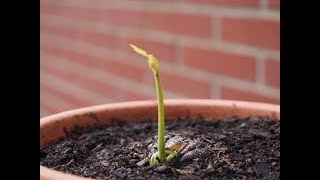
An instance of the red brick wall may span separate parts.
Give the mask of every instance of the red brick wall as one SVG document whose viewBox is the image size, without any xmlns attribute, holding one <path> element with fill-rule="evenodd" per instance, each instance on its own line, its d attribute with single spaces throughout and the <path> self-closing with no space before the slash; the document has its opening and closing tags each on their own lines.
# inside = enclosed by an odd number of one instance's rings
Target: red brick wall
<svg viewBox="0 0 320 180">
<path fill-rule="evenodd" d="M 66 110 L 93 105 L 123 101 L 150 99 L 156 99 L 155 90 L 152 73 L 148 68 L 147 62 L 133 52 L 127 44 L 133 43 L 151 52 L 159 59 L 161 76 L 163 83 L 165 98 L 198 98 L 246 100 L 273 103 L 280 103 L 280 23 L 279 0 L 106 0 L 41 0 L 41 38 L 40 57 L 41 117 Z"/>
</svg>

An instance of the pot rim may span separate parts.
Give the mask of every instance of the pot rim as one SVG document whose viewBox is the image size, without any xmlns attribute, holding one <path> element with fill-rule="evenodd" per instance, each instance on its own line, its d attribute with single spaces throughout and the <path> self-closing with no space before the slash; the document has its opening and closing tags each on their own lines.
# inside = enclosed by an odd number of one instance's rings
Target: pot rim
<svg viewBox="0 0 320 180">
<path fill-rule="evenodd" d="M 246 101 L 230 100 L 203 99 L 164 99 L 164 105 L 171 106 L 181 105 L 182 104 L 186 106 L 215 106 L 224 107 L 228 108 L 237 106 L 237 107 L 249 110 L 262 111 L 267 111 L 274 112 L 277 119 L 280 119 L 280 105 L 276 104 Z M 75 114 L 81 114 L 85 112 L 98 112 L 107 109 L 131 108 L 138 107 L 142 107 L 157 106 L 157 100 L 143 100 L 141 101 L 131 101 L 121 102 L 106 104 L 91 106 L 77 109 L 66 111 L 48 116 L 40 119 L 40 128 L 48 124 L 52 121 L 55 121 L 59 119 L 63 119 L 74 115 Z M 91 178 L 87 178 L 71 174 L 66 173 L 48 168 L 44 166 L 40 165 L 40 179 L 66 179 L 73 180 L 78 179 L 85 180 Z"/>
<path fill-rule="evenodd" d="M 169 105 L 176 105 L 180 104 L 191 105 L 211 105 L 213 104 L 219 106 L 223 106 L 228 107 L 235 104 L 240 107 L 251 109 L 271 110 L 276 111 L 279 115 L 277 115 L 278 119 L 280 116 L 280 109 L 280 105 L 276 104 L 257 102 L 249 101 L 227 100 L 204 99 L 164 99 L 164 106 Z M 69 116 L 74 114 L 86 112 L 91 111 L 97 111 L 105 109 L 110 107 L 115 108 L 124 107 L 145 106 L 149 106 L 157 104 L 157 100 L 142 100 L 140 101 L 129 101 L 112 103 L 99 105 L 90 106 L 71 110 L 65 111 L 44 117 L 40 119 L 40 127 L 45 124 L 46 124 L 53 119 L 61 118 Z"/>
</svg>

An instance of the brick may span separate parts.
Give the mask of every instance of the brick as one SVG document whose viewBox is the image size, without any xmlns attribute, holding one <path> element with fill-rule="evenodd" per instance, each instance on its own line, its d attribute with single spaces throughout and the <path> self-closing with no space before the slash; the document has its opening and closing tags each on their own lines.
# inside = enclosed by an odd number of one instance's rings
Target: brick
<svg viewBox="0 0 320 180">
<path fill-rule="evenodd" d="M 186 2 L 191 2 L 201 4 L 219 5 L 230 6 L 244 6 L 253 7 L 257 7 L 259 3 L 258 4 L 258 0 L 183 0 Z"/>
<path fill-rule="evenodd" d="M 155 97 L 142 93 L 139 92 L 139 89 L 135 90 L 135 89 L 131 90 L 129 86 L 126 90 L 126 88 L 121 88 L 114 86 L 113 87 L 113 83 L 117 83 L 118 82 L 113 82 L 107 83 L 89 76 L 81 75 L 80 74 L 65 70 L 65 69 L 57 67 L 50 66 L 42 63 L 41 68 L 42 70 L 55 76 L 59 77 L 63 79 L 79 86 L 85 88 L 90 91 L 99 93 L 119 100 L 127 101 L 136 100 L 140 100 L 155 99 Z M 74 101 L 74 97 L 67 97 L 67 99 L 65 99 L 67 102 L 72 101 L 75 103 Z M 57 95 L 61 96 L 61 92 L 52 92 Z"/>
<path fill-rule="evenodd" d="M 51 106 L 48 102 L 46 102 L 43 100 L 44 101 L 40 101 L 40 107 L 44 109 L 46 109 L 46 112 L 47 110 L 50 114 L 54 114 L 57 113 L 61 111 L 61 109 L 56 107 Z M 44 99 L 46 98 L 42 98 Z"/>
<path fill-rule="evenodd" d="M 41 25 L 40 28 L 41 32 L 46 32 L 52 34 L 61 36 L 69 38 L 74 38 L 89 43 L 99 46 L 107 48 L 115 48 L 117 45 L 118 38 L 115 34 L 107 32 L 94 32 L 96 31 L 90 29 L 90 27 L 88 30 L 82 29 L 78 29 L 71 27 L 51 26 L 45 25 Z"/>
<path fill-rule="evenodd" d="M 131 65 L 129 64 L 121 63 L 128 60 L 124 59 L 114 58 L 110 56 L 108 57 L 103 58 L 103 59 L 95 57 L 86 53 L 75 51 L 76 50 L 58 48 L 50 45 L 42 44 L 41 46 L 41 50 L 48 53 L 59 57 L 68 58 L 68 59 L 74 61 L 72 62 L 80 63 L 89 67 L 95 68 L 127 78 L 137 81 L 141 81 L 145 78 L 144 77 L 145 68 Z"/>
<path fill-rule="evenodd" d="M 268 2 L 268 6 L 270 9 L 274 9 L 279 10 L 280 8 L 280 0 L 269 0 Z"/>
<path fill-rule="evenodd" d="M 96 21 L 98 20 L 102 20 L 104 16 L 104 14 L 102 10 L 95 8 L 79 7 L 73 6 L 67 5 L 69 6 L 64 5 L 52 4 L 47 4 L 47 3 L 42 5 L 43 7 L 41 13 L 53 14 L 56 15 L 72 18 L 87 20 L 92 20 Z"/>
<path fill-rule="evenodd" d="M 210 86 L 209 82 L 205 81 L 198 80 L 192 79 L 183 75 L 182 75 L 175 73 L 171 73 L 167 71 L 161 71 L 160 75 L 162 83 L 163 83 L 163 89 L 169 90 L 192 98 L 210 98 Z"/>
<path fill-rule="evenodd" d="M 40 32 L 45 32 L 51 34 L 57 35 L 69 38 L 75 38 L 79 35 L 79 31 L 78 31 L 75 29 L 71 27 L 65 27 L 63 28 L 55 26 L 41 25 L 40 28 Z"/>
<path fill-rule="evenodd" d="M 101 20 L 109 23 L 118 25 L 137 26 L 141 27 L 140 26 L 144 25 L 145 21 L 146 13 L 142 11 L 138 11 L 125 9 L 108 7 L 102 10 L 101 11 Z"/>
<path fill-rule="evenodd" d="M 85 27 L 79 28 L 71 26 L 59 25 L 58 26 L 48 25 L 50 22 L 43 21 L 41 24 L 40 28 L 41 32 L 44 32 L 52 34 L 69 38 L 74 38 L 82 41 L 85 42 L 99 46 L 107 48 L 116 48 L 119 40 L 119 37 L 115 34 L 111 32 L 97 32 L 95 28 L 89 27 Z"/>
<path fill-rule="evenodd" d="M 68 6 L 59 6 L 59 12 L 58 10 L 57 14 L 60 15 L 73 18 L 88 20 L 99 20 L 101 17 L 101 11 L 97 9 L 93 8 L 78 7 Z"/>
<path fill-rule="evenodd" d="M 188 66 L 201 69 L 210 72 L 246 79 L 250 80 L 254 80 L 255 76 L 255 58 L 250 56 L 230 53 L 228 52 L 224 52 L 214 49 L 208 49 L 186 46 L 183 49 L 183 63 Z"/>
<path fill-rule="evenodd" d="M 115 34 L 106 32 L 102 32 L 86 31 L 82 31 L 80 34 L 80 40 L 99 46 L 101 46 L 107 48 L 116 48 L 119 38 Z"/>
<path fill-rule="evenodd" d="M 129 45 L 130 43 L 134 44 L 139 47 L 140 47 L 145 50 L 149 53 L 151 53 L 160 60 L 164 60 L 172 62 L 174 59 L 174 48 L 173 44 L 169 43 L 160 42 L 158 41 L 142 37 L 138 35 L 137 36 L 131 35 L 125 37 L 124 36 L 122 45 L 125 52 L 129 52 L 131 55 L 136 56 L 141 58 L 141 56 L 134 52 Z"/>
<path fill-rule="evenodd" d="M 90 61 L 90 56 L 84 53 L 80 53 L 72 50 L 60 47 L 61 48 L 56 47 L 55 45 L 51 45 L 43 43 L 41 43 L 40 48 L 40 50 L 49 54 L 51 54 L 58 57 L 66 58 L 70 60 L 76 61 L 79 63 L 84 63 L 88 61 Z"/>
<path fill-rule="evenodd" d="M 102 80 L 91 77 L 89 75 L 82 72 L 75 73 L 67 69 L 62 69 L 64 68 L 54 66 L 50 66 L 43 64 L 42 63 L 41 68 L 41 69 L 53 75 L 61 78 L 72 83 L 91 91 L 94 92 L 98 93 L 102 95 L 107 95 L 112 97 L 113 95 L 117 93 L 117 90 L 112 84 Z"/>
<path fill-rule="evenodd" d="M 257 0 L 214 0 L 212 1 L 216 4 L 222 5 L 235 6 L 244 6 L 257 7 L 259 3 L 259 1 Z"/>
<path fill-rule="evenodd" d="M 75 108 L 71 105 L 65 102 L 64 99 L 59 98 L 59 97 L 44 91 L 40 91 L 40 107 L 42 107 L 47 110 L 53 114 L 61 112 L 67 110 Z"/>
<path fill-rule="evenodd" d="M 280 104 L 280 99 L 274 98 L 252 92 L 242 90 L 229 87 L 225 86 L 222 86 L 221 91 L 221 97 L 222 99 L 235 100 L 249 101 L 258 102 L 271 103 L 276 104 Z"/>
<path fill-rule="evenodd" d="M 85 107 L 93 104 L 90 102 L 75 96 L 69 93 L 66 93 L 67 90 L 63 92 L 54 88 L 49 85 L 42 83 L 40 83 L 40 90 L 43 91 L 44 91 L 59 97 L 62 99 L 75 107 Z"/>
<path fill-rule="evenodd" d="M 103 66 L 104 70 L 114 74 L 140 82 L 144 80 L 144 77 L 145 71 L 147 67 L 139 66 L 135 66 L 123 63 L 120 62 L 128 61 L 131 59 L 115 59 L 113 57 L 105 57 L 106 61 L 103 61 L 102 68 Z M 111 61 L 110 59 L 114 59 L 114 60 Z"/>
<path fill-rule="evenodd" d="M 123 101 L 130 101 L 141 100 L 145 100 L 156 99 L 156 97 L 151 96 L 144 93 L 139 92 L 139 89 L 135 90 L 136 89 L 131 90 L 125 89 L 119 89 L 118 91 L 119 95 L 118 93 L 118 98 Z"/>
<path fill-rule="evenodd" d="M 46 109 L 45 108 L 40 106 L 40 118 L 42 118 L 50 115 L 52 113 Z"/>
<path fill-rule="evenodd" d="M 53 4 L 43 3 L 40 2 L 40 11 L 41 15 L 43 13 L 50 13 L 54 14 L 58 12 L 59 8 L 59 7 Z"/>
<path fill-rule="evenodd" d="M 115 7 L 105 7 L 104 9 L 75 7 L 63 7 L 67 12 L 62 12 L 62 14 L 72 17 L 83 19 L 95 20 L 104 21 L 104 22 L 119 25 L 140 26 L 144 24 L 145 17 L 145 13 L 143 11 L 139 11 L 119 8 Z"/>
<path fill-rule="evenodd" d="M 196 36 L 205 37 L 209 37 L 211 34 L 211 25 L 210 18 L 208 15 L 194 14 L 178 13 L 172 12 L 174 13 L 166 12 L 150 12 L 148 15 L 148 24 L 147 26 L 152 29 L 174 33 L 179 34 Z"/>
<path fill-rule="evenodd" d="M 262 19 L 254 18 L 239 18 L 223 17 L 221 20 L 221 36 L 222 40 L 223 40 L 250 45 L 268 48 L 276 49 L 280 49 L 280 25 L 279 21 L 266 20 Z"/>
<path fill-rule="evenodd" d="M 275 60 L 271 59 L 267 59 L 265 63 L 265 75 L 266 79 L 265 80 L 268 85 L 272 85 L 278 87 L 280 86 L 280 61 Z"/>
</svg>

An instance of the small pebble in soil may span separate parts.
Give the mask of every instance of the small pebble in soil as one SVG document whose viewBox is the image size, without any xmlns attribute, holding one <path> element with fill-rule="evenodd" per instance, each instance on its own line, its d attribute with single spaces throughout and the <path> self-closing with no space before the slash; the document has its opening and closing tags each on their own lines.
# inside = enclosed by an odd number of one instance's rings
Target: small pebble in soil
<svg viewBox="0 0 320 180">
<path fill-rule="evenodd" d="M 120 178 L 122 179 L 126 177 L 127 173 L 126 175 L 126 172 L 121 168 L 115 170 L 115 175 Z"/>
<path fill-rule="evenodd" d="M 156 168 L 155 167 L 155 171 L 160 172 L 165 172 L 166 171 L 168 167 L 166 165 L 162 165 L 160 166 Z"/>
<path fill-rule="evenodd" d="M 134 165 L 132 164 L 136 164 L 139 165 L 137 164 L 139 161 L 139 159 L 130 159 L 129 162 L 129 164 Z"/>
<path fill-rule="evenodd" d="M 149 161 L 148 157 L 145 158 L 137 163 L 136 165 L 138 166 L 142 166 L 146 165 Z"/>
</svg>

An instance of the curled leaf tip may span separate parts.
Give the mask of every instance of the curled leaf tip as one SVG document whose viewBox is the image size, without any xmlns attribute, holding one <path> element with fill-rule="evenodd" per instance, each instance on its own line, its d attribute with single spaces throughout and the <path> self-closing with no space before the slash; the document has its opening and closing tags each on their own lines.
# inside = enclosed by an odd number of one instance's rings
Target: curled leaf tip
<svg viewBox="0 0 320 180">
<path fill-rule="evenodd" d="M 143 56 L 147 58 L 149 57 L 147 56 L 149 56 L 147 52 L 136 46 L 130 43 L 131 44 L 129 44 L 131 48 L 133 48 L 134 51 Z"/>
<path fill-rule="evenodd" d="M 156 75 L 158 71 L 158 61 L 152 54 L 148 54 L 147 52 L 136 46 L 130 43 L 130 45 L 129 43 L 130 47 L 132 47 L 134 51 L 143 56 L 147 58 L 148 58 L 148 62 L 149 66 Z"/>
</svg>

